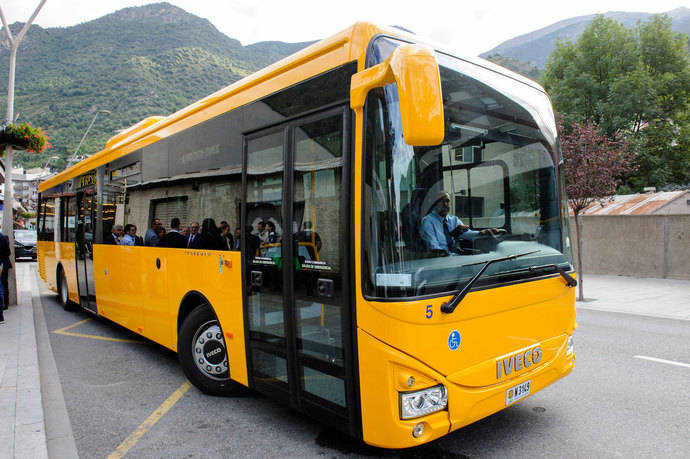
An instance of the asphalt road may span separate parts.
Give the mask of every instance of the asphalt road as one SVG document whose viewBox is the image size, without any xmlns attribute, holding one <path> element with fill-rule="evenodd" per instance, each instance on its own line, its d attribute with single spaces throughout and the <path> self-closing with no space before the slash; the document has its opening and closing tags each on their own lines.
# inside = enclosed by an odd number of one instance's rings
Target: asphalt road
<svg viewBox="0 0 690 459">
<path fill-rule="evenodd" d="M 571 376 L 503 411 L 420 448 L 398 451 L 383 450 L 365 446 L 346 436 L 324 428 L 308 418 L 257 394 L 228 399 L 206 396 L 193 387 L 189 388 L 174 353 L 143 339 L 106 320 L 98 319 L 84 312 L 64 312 L 53 294 L 43 289 L 41 298 L 52 346 L 79 455 L 90 458 L 107 457 L 127 445 L 126 457 L 146 458 L 151 457 L 370 457 L 435 458 L 498 457 L 524 458 L 543 457 L 686 457 L 690 448 L 690 322 L 585 310 L 578 311 L 579 328 L 575 335 L 577 364 Z M 682 366 L 639 358 L 635 356 L 658 358 L 687 364 Z"/>
</svg>

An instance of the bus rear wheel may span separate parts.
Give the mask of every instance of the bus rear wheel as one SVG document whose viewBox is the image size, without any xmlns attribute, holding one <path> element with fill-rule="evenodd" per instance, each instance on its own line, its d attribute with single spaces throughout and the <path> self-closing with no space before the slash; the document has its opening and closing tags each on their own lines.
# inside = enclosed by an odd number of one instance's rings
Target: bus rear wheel
<svg viewBox="0 0 690 459">
<path fill-rule="evenodd" d="M 178 357 L 187 378 L 198 388 L 203 392 L 212 395 L 237 395 L 241 393 L 243 387 L 230 379 L 227 350 L 220 326 L 210 305 L 205 304 L 193 310 L 185 319 L 178 335 Z"/>
</svg>

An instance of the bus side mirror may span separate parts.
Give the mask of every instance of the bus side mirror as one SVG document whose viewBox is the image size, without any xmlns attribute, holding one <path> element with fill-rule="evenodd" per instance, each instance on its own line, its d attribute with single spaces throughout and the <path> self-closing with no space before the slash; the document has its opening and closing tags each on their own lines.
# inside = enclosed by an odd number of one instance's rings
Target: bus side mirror
<svg viewBox="0 0 690 459">
<path fill-rule="evenodd" d="M 441 144 L 445 135 L 443 104 L 439 68 L 434 51 L 429 46 L 408 44 L 398 47 L 386 61 L 352 76 L 351 87 L 351 108 L 356 111 L 363 108 L 367 94 L 371 89 L 393 83 L 397 83 L 404 140 L 410 146 L 429 146 Z"/>
</svg>

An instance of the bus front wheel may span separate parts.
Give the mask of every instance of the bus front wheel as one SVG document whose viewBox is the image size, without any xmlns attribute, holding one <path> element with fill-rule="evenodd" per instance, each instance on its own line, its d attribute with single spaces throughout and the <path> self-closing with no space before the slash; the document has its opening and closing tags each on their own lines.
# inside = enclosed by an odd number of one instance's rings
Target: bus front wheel
<svg viewBox="0 0 690 459">
<path fill-rule="evenodd" d="M 240 393 L 242 386 L 230 379 L 227 350 L 221 328 L 210 305 L 205 304 L 193 310 L 185 319 L 178 335 L 178 358 L 188 379 L 203 392 L 212 395 L 236 395 Z"/>
<path fill-rule="evenodd" d="M 69 298 L 69 293 L 66 278 L 63 270 L 60 268 L 58 275 L 58 295 L 59 301 L 64 310 L 69 311 L 74 310 L 74 305 Z"/>
</svg>

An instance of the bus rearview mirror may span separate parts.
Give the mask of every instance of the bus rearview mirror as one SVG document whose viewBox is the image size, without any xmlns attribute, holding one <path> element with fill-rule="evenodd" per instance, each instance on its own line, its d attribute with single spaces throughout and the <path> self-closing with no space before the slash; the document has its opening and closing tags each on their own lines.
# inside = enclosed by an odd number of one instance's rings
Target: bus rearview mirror
<svg viewBox="0 0 690 459">
<path fill-rule="evenodd" d="M 351 107 L 355 110 L 361 109 L 364 105 L 367 93 L 374 88 L 396 82 L 398 91 L 403 134 L 406 144 L 414 146 L 429 146 L 441 144 L 444 137 L 444 116 L 439 67 L 434 51 L 429 46 L 414 44 L 407 44 L 398 47 L 386 61 L 352 76 L 351 87 Z"/>
</svg>

